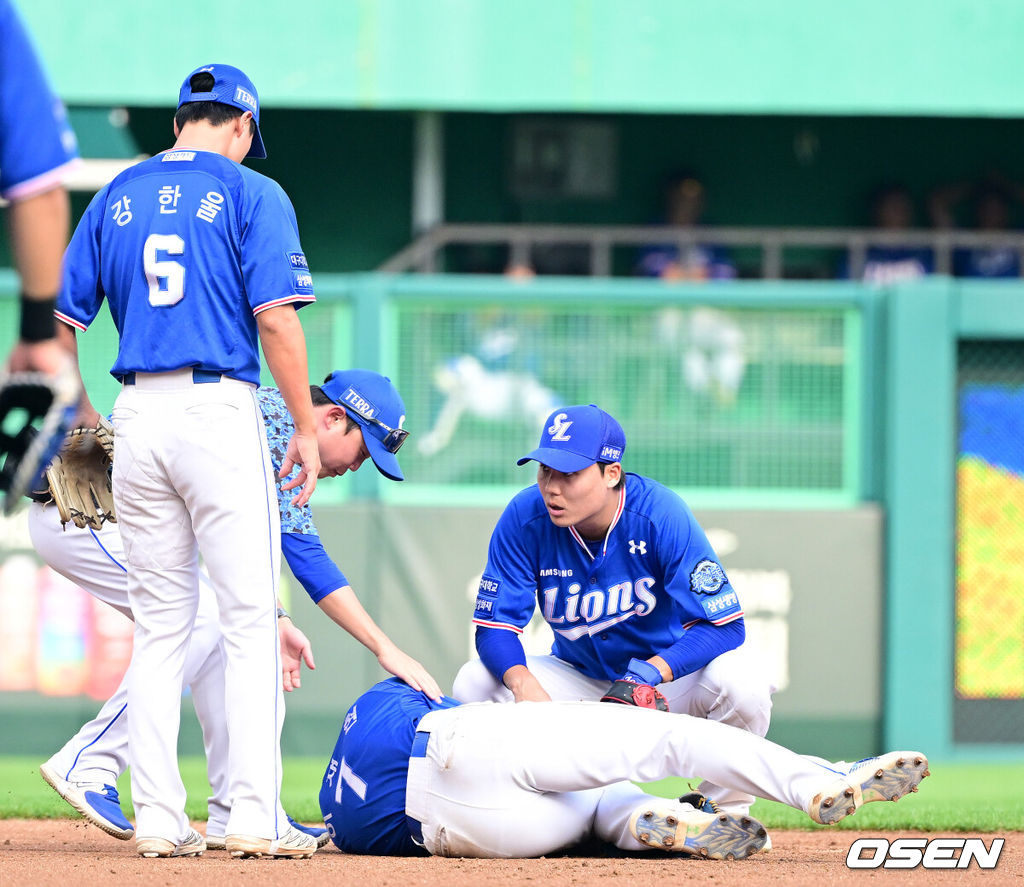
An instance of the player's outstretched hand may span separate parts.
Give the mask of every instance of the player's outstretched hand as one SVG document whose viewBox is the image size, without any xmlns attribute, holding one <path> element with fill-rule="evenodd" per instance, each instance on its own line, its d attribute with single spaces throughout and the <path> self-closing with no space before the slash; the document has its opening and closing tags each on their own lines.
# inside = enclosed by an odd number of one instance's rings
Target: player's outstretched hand
<svg viewBox="0 0 1024 887">
<path fill-rule="evenodd" d="M 307 504 L 315 488 L 321 467 L 321 463 L 315 434 L 305 434 L 296 432 L 289 442 L 279 475 L 283 479 L 288 477 L 297 466 L 299 470 L 294 478 L 281 486 L 286 491 L 302 486 L 300 492 L 291 500 L 292 504 L 301 507 Z"/>
<path fill-rule="evenodd" d="M 442 694 L 440 687 L 436 681 L 426 669 L 417 661 L 409 656 L 392 644 L 387 644 L 381 650 L 377 657 L 380 664 L 384 669 L 393 675 L 400 678 L 413 688 L 421 691 L 436 701 L 440 701 Z"/>
<path fill-rule="evenodd" d="M 282 616 L 278 622 L 281 651 L 283 690 L 289 692 L 302 686 L 300 675 L 302 661 L 311 670 L 316 669 L 310 642 L 303 632 L 294 625 L 290 617 Z"/>
</svg>

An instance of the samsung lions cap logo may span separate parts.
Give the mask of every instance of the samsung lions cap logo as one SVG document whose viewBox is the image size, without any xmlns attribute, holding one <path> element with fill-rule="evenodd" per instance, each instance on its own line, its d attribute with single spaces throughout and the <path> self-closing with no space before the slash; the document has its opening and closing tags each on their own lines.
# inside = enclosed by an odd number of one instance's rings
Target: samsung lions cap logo
<svg viewBox="0 0 1024 887">
<path fill-rule="evenodd" d="M 567 413 L 561 412 L 554 417 L 553 424 L 546 429 L 551 436 L 551 441 L 568 441 L 572 438 L 567 432 L 574 421 L 568 420 Z"/>
</svg>

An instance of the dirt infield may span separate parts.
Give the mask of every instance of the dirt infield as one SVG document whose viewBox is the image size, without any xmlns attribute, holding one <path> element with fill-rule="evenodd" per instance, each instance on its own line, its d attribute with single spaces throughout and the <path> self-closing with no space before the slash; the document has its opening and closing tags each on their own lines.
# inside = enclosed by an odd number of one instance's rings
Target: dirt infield
<svg viewBox="0 0 1024 887">
<path fill-rule="evenodd" d="M 169 887 L 246 885 L 250 887 L 289 884 L 376 887 L 575 887 L 616 884 L 661 887 L 677 884 L 711 884 L 721 887 L 785 883 L 788 887 L 839 885 L 931 884 L 938 881 L 985 885 L 1024 885 L 1024 833 L 1009 833 L 995 872 L 980 870 L 973 862 L 967 870 L 929 871 L 847 870 L 846 853 L 857 836 L 898 837 L 891 833 L 840 831 L 772 831 L 773 851 L 743 861 L 717 862 L 667 855 L 632 855 L 627 857 L 573 856 L 524 860 L 483 860 L 346 856 L 330 846 L 307 861 L 234 860 L 224 851 L 210 851 L 198 859 L 144 860 L 135 855 L 133 841 L 119 842 L 79 820 L 4 820 L 0 822 L 0 883 L 4 887 L 102 885 L 157 885 Z"/>
</svg>

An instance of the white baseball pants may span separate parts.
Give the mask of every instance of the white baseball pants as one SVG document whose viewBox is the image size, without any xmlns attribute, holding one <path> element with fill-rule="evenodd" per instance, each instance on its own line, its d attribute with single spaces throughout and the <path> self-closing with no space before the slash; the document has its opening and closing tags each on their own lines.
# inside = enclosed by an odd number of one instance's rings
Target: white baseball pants
<svg viewBox="0 0 1024 887">
<path fill-rule="evenodd" d="M 421 823 L 425 848 L 434 855 L 477 857 L 535 857 L 560 850 L 592 835 L 626 850 L 649 850 L 632 836 L 628 824 L 632 812 L 655 801 L 627 780 L 651 781 L 683 772 L 702 772 L 715 781 L 806 811 L 815 795 L 830 785 L 840 772 L 754 735 L 705 719 L 603 703 L 523 703 L 516 705 L 480 703 L 427 713 L 417 727 L 430 734 L 425 757 L 410 757 L 405 812 Z M 659 809 L 678 802 L 658 800 Z"/>
<path fill-rule="evenodd" d="M 196 384 L 189 370 L 158 374 L 137 374 L 135 384 L 123 387 L 111 415 L 116 432 L 113 489 L 126 563 L 129 601 L 135 618 L 134 649 L 128 677 L 129 743 L 137 838 L 158 837 L 178 842 L 188 834 L 184 789 L 176 761 L 184 662 L 199 602 L 198 553 L 202 554 L 218 604 L 225 652 L 225 710 L 229 736 L 228 777 L 231 810 L 226 832 L 276 840 L 288 827 L 280 809 L 281 762 L 279 741 L 284 709 L 276 615 L 280 552 L 280 516 L 263 423 L 252 385 L 225 378 L 218 383 Z"/>
<path fill-rule="evenodd" d="M 190 688 L 202 732 L 212 793 L 208 801 L 208 834 L 224 835 L 230 806 L 227 791 L 228 738 L 224 702 L 224 663 L 217 603 L 207 577 L 201 573 L 199 603 L 183 670 L 183 683 Z M 124 615 L 132 619 L 121 538 L 116 524 L 106 523 L 100 530 L 80 529 L 71 524 L 63 528 L 56 507 L 31 504 L 28 513 L 28 526 L 34 549 L 51 568 Z M 128 745 L 127 674 L 94 719 L 88 722 L 47 762 L 71 782 L 94 782 L 113 785 L 129 765 Z"/>
<path fill-rule="evenodd" d="M 671 712 L 717 721 L 739 728 L 759 737 L 764 737 L 770 725 L 771 696 L 775 688 L 766 681 L 744 648 L 740 647 L 718 656 L 701 670 L 658 686 L 658 690 L 665 696 Z M 587 677 L 570 664 L 552 655 L 527 656 L 527 666 L 554 701 L 600 700 L 612 682 Z M 453 697 L 463 702 L 513 702 L 513 694 L 493 676 L 478 658 L 465 664 L 458 673 L 453 684 Z M 734 814 L 747 813 L 754 799 L 749 793 L 722 786 L 707 774 L 697 771 L 685 771 L 666 775 L 704 777 L 697 790 L 712 798 L 725 810 Z"/>
</svg>

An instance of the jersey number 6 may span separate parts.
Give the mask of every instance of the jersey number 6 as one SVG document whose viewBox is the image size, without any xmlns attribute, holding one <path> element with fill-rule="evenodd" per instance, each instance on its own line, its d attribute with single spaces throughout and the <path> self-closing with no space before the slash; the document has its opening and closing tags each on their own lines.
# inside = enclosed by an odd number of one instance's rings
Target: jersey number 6
<svg viewBox="0 0 1024 887">
<path fill-rule="evenodd" d="M 151 305 L 159 307 L 174 305 L 183 298 L 185 268 L 181 263 L 168 259 L 158 260 L 157 255 L 160 250 L 171 256 L 179 256 L 184 254 L 184 240 L 176 234 L 151 234 L 145 241 L 143 253 L 144 269 L 149 289 L 149 301 Z M 165 286 L 161 288 L 161 280 L 165 280 Z"/>
</svg>

